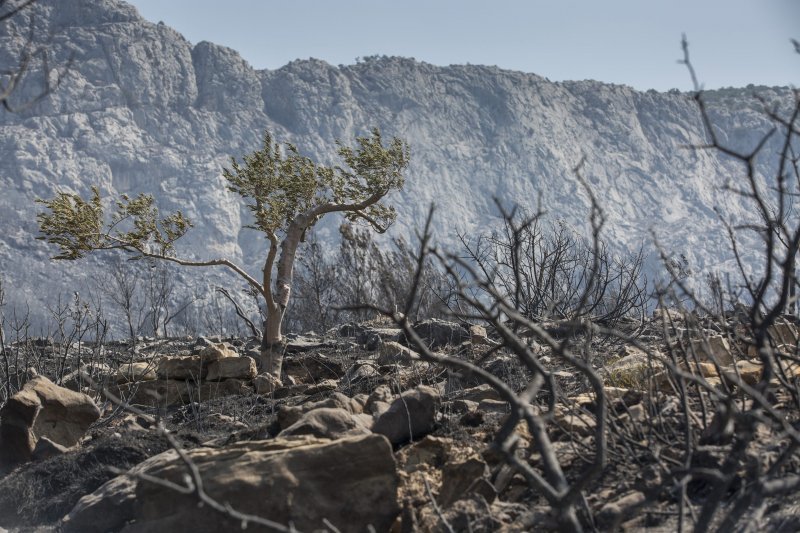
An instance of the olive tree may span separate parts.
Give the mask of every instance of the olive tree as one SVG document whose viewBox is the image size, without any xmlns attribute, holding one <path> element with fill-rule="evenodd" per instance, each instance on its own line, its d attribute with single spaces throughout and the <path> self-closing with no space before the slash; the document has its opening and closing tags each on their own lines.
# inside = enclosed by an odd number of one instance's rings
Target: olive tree
<svg viewBox="0 0 800 533">
<path fill-rule="evenodd" d="M 42 239 L 57 246 L 60 251 L 53 259 L 76 260 L 98 250 L 122 250 L 137 258 L 154 258 L 169 261 L 185 266 L 224 266 L 240 276 L 264 299 L 267 313 L 262 336 L 261 358 L 264 368 L 277 377 L 280 373 L 285 343 L 282 333 L 282 323 L 290 297 L 296 252 L 305 235 L 327 213 L 342 213 L 350 221 L 366 223 L 378 232 L 385 232 L 396 216 L 395 210 L 382 202 L 387 193 L 402 188 L 409 159 L 409 147 L 402 139 L 394 138 L 385 146 L 377 129 L 371 135 L 357 138 L 355 147 L 346 146 L 337 141 L 337 152 L 344 164 L 331 166 L 320 164 L 301 154 L 294 145 L 277 143 L 269 132 L 265 133 L 261 149 L 243 157 L 241 163 L 232 157 L 230 167 L 222 170 L 230 191 L 239 194 L 253 215 L 252 224 L 246 226 L 264 235 L 268 243 L 261 276 L 252 276 L 245 269 L 226 258 L 191 260 L 178 257 L 174 245 L 192 226 L 180 211 L 164 216 L 160 215 L 152 196 L 143 194 L 133 198 L 126 196 L 115 202 L 111 213 L 107 214 L 98 190 L 94 187 L 89 200 L 75 194 L 59 193 L 51 200 L 40 200 L 46 209 L 37 215 Z"/>
</svg>

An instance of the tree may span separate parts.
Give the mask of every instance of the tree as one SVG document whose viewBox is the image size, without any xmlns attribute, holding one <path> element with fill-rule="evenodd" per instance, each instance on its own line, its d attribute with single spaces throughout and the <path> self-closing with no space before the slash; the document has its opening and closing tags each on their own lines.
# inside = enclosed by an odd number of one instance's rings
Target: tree
<svg viewBox="0 0 800 533">
<path fill-rule="evenodd" d="M 262 232 L 269 242 L 260 280 L 227 258 L 198 261 L 181 258 L 176 255 L 174 245 L 191 227 L 191 223 L 180 211 L 161 217 L 151 195 L 141 194 L 135 198 L 122 195 L 110 217 L 106 215 L 98 189 L 94 187 L 88 201 L 77 194 L 61 193 L 49 200 L 40 200 L 46 210 L 37 215 L 42 239 L 57 246 L 60 251 L 53 259 L 76 261 L 97 250 L 122 250 L 134 256 L 166 260 L 185 266 L 224 266 L 245 280 L 265 301 L 266 317 L 262 337 L 261 357 L 264 368 L 277 377 L 280 373 L 285 343 L 282 333 L 282 323 L 290 297 L 296 253 L 307 232 L 327 213 L 343 213 L 351 222 L 364 222 L 379 232 L 385 232 L 396 216 L 395 210 L 381 201 L 387 194 L 402 187 L 409 158 L 409 147 L 402 139 L 394 138 L 384 147 L 379 130 L 374 129 L 370 136 L 357 137 L 355 149 L 337 142 L 337 152 L 345 166 L 324 166 L 299 153 L 294 145 L 277 143 L 269 132 L 265 132 L 262 148 L 244 157 L 241 163 L 232 157 L 231 168 L 222 169 L 230 191 L 240 195 L 253 215 L 253 223 L 246 227 Z"/>
</svg>

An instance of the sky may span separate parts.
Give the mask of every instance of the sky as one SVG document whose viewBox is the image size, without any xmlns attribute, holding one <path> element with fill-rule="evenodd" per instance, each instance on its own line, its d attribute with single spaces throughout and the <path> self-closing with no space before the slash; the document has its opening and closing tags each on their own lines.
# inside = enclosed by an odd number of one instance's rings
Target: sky
<svg viewBox="0 0 800 533">
<path fill-rule="evenodd" d="M 587 79 L 626 84 L 642 90 L 692 89 L 687 69 L 676 62 L 682 55 L 680 44 L 682 32 L 687 34 L 692 60 L 705 89 L 753 84 L 800 86 L 800 54 L 796 53 L 789 39 L 800 40 L 800 0 L 362 0 L 129 0 L 146 20 L 163 22 L 181 32 L 192 44 L 206 40 L 235 49 L 256 69 L 276 69 L 295 59 L 319 58 L 335 65 L 355 63 L 357 58 L 373 55 L 405 56 L 437 65 L 468 64 L 496 65 L 502 68 L 535 73 L 554 81 Z"/>
</svg>

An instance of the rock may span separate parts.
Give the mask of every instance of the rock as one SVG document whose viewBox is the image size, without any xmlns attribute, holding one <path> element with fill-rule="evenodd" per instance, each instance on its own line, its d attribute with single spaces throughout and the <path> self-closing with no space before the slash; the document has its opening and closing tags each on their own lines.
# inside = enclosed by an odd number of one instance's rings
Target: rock
<svg viewBox="0 0 800 533">
<path fill-rule="evenodd" d="M 154 363 L 143 361 L 124 364 L 119 367 L 115 376 L 118 384 L 130 382 L 146 381 L 158 379 Z"/>
<path fill-rule="evenodd" d="M 475 402 L 479 402 L 483 400 L 496 400 L 498 401 L 502 399 L 498 392 L 488 384 L 483 384 L 466 389 L 459 395 L 459 399 Z"/>
<path fill-rule="evenodd" d="M 203 365 L 203 358 L 199 355 L 191 355 L 189 356 L 163 357 L 159 362 L 156 370 L 158 378 L 164 380 L 188 380 L 198 382 L 207 375 L 207 367 Z"/>
<path fill-rule="evenodd" d="M 262 374 L 256 376 L 253 381 L 256 394 L 265 395 L 273 394 L 277 390 L 283 387 L 283 384 L 280 379 L 271 374 L 268 373 Z"/>
<path fill-rule="evenodd" d="M 288 375 L 298 380 L 298 382 L 312 383 L 320 381 L 324 379 L 338 379 L 344 375 L 341 364 L 321 354 L 304 354 L 291 357 L 285 357 L 283 364 L 283 372 Z"/>
<path fill-rule="evenodd" d="M 752 362 L 748 360 L 740 360 L 732 367 L 727 368 L 723 372 L 723 377 L 730 383 L 738 383 L 737 372 L 743 382 L 752 386 L 757 384 L 761 379 L 763 371 L 763 366 L 759 363 Z"/>
<path fill-rule="evenodd" d="M 43 460 L 69 452 L 69 447 L 64 446 L 53 441 L 44 436 L 39 438 L 32 453 L 32 460 L 36 461 Z"/>
<path fill-rule="evenodd" d="M 164 380 L 153 380 L 119 385 L 116 389 L 111 391 L 121 400 L 132 405 L 147 406 L 158 406 L 163 407 L 181 403 L 187 403 L 195 394 L 193 385 L 184 381 Z"/>
<path fill-rule="evenodd" d="M 316 337 L 299 335 L 287 340 L 286 349 L 286 354 L 293 354 L 315 350 L 322 350 L 328 348 L 334 347 L 335 343 L 328 340 L 320 339 Z"/>
<path fill-rule="evenodd" d="M 479 410 L 488 413 L 509 413 L 509 407 L 508 402 L 501 400 L 486 399 L 480 401 L 477 408 Z"/>
<path fill-rule="evenodd" d="M 348 436 L 361 435 L 370 433 L 369 427 L 364 426 L 361 420 L 356 418 L 350 413 L 344 409 L 338 408 L 318 408 L 305 413 L 294 423 L 279 433 L 278 438 L 301 435 L 310 435 L 315 437 L 336 439 Z"/>
<path fill-rule="evenodd" d="M 427 435 L 422 439 L 402 449 L 399 453 L 401 454 L 403 467 L 406 472 L 411 472 L 415 471 L 422 465 L 428 465 L 435 468 L 439 468 L 443 466 L 448 456 L 453 445 L 452 439 Z"/>
<path fill-rule="evenodd" d="M 313 384 L 306 388 L 304 392 L 305 395 L 309 396 L 324 392 L 332 391 L 336 389 L 338 385 L 338 381 L 331 379 L 327 379 L 315 384 Z"/>
<path fill-rule="evenodd" d="M 470 341 L 475 345 L 492 344 L 488 337 L 488 335 L 485 327 L 480 325 L 473 324 L 469 328 L 470 337 Z"/>
<path fill-rule="evenodd" d="M 451 345 L 458 345 L 470 339 L 470 332 L 459 324 L 439 319 L 429 319 L 419 323 L 412 328 L 431 349 L 436 349 Z M 407 346 L 411 345 L 404 335 L 400 337 L 400 342 Z"/>
<path fill-rule="evenodd" d="M 698 357 L 699 361 L 708 361 L 715 360 L 719 365 L 724 366 L 732 365 L 734 362 L 729 343 L 727 338 L 721 335 L 715 335 L 705 338 L 692 340 L 690 343 L 691 348 Z"/>
<path fill-rule="evenodd" d="M 411 365 L 415 361 L 420 360 L 419 354 L 407 347 L 395 341 L 384 341 L 379 348 L 379 355 L 377 361 L 378 365 L 392 365 L 397 364 L 405 366 Z"/>
<path fill-rule="evenodd" d="M 645 494 L 639 491 L 632 491 L 602 506 L 598 513 L 597 518 L 601 525 L 608 527 L 625 519 L 625 517 L 633 508 L 646 500 Z"/>
<path fill-rule="evenodd" d="M 62 386 L 74 391 L 81 392 L 88 387 L 94 390 L 100 390 L 106 385 L 109 380 L 109 376 L 113 375 L 113 371 L 106 363 L 90 363 L 86 364 L 82 364 L 79 369 L 72 372 L 64 376 L 61 382 Z M 94 383 L 94 387 L 90 387 L 90 383 L 86 378 L 87 375 Z"/>
<path fill-rule="evenodd" d="M 471 400 L 458 399 L 453 401 L 451 405 L 453 413 L 462 414 L 467 412 L 474 411 L 478 408 L 479 403 Z"/>
<path fill-rule="evenodd" d="M 557 424 L 565 433 L 582 437 L 592 435 L 595 429 L 596 424 L 593 416 L 586 413 L 576 412 L 569 412 L 565 410 L 557 408 L 555 415 L 555 420 Z"/>
<path fill-rule="evenodd" d="M 489 473 L 488 465 L 479 456 L 472 456 L 464 460 L 446 463 L 442 471 L 442 486 L 439 493 L 438 502 L 446 508 L 456 501 L 476 491 L 480 494 L 489 502 L 493 501 L 496 496 L 494 489 L 488 481 Z"/>
<path fill-rule="evenodd" d="M 394 444 L 400 444 L 424 435 L 430 432 L 434 428 L 436 410 L 439 394 L 437 390 L 428 386 L 422 385 L 414 389 L 405 392 L 395 399 L 388 410 L 377 417 L 373 428 L 374 432 L 384 435 Z"/>
<path fill-rule="evenodd" d="M 226 343 L 210 343 L 199 351 L 199 355 L 202 359 L 203 363 L 207 364 L 213 361 L 218 361 L 223 359 L 237 357 L 238 355 L 236 351 Z"/>
<path fill-rule="evenodd" d="M 202 401 L 229 396 L 242 395 L 248 395 L 253 394 L 254 390 L 247 381 L 238 379 L 226 379 L 218 382 L 203 382 L 200 386 L 195 389 L 197 395 L 192 398 L 193 401 Z"/>
<path fill-rule="evenodd" d="M 38 440 L 45 437 L 54 443 L 67 448 L 76 445 L 86 432 L 91 424 L 100 417 L 100 412 L 92 399 L 87 395 L 57 386 L 44 376 L 36 376 L 25 384 L 22 389 L 10 398 L 0 412 L 0 465 L 14 465 L 31 459 Z"/>
<path fill-rule="evenodd" d="M 786 349 L 787 347 L 794 348 L 800 339 L 797 326 L 785 319 L 778 319 L 773 325 L 768 328 L 768 333 L 776 345 L 780 348 Z"/>
<path fill-rule="evenodd" d="M 340 385 L 347 387 L 356 385 L 364 381 L 373 380 L 380 378 L 381 374 L 372 361 L 356 361 L 346 372 L 340 381 Z"/>
<path fill-rule="evenodd" d="M 364 412 L 365 412 L 375 415 L 385 412 L 389 407 L 396 396 L 388 385 L 381 385 L 376 387 L 369 396 L 364 406 Z"/>
<path fill-rule="evenodd" d="M 339 392 L 334 392 L 330 397 L 320 401 L 296 406 L 282 405 L 278 407 L 277 416 L 278 424 L 281 429 L 285 429 L 296 422 L 306 413 L 315 409 L 324 408 L 335 408 L 342 409 L 354 415 L 363 413 L 363 408 L 360 403 Z"/>
<path fill-rule="evenodd" d="M 377 531 L 388 531 L 400 510 L 397 500 L 398 478 L 391 446 L 382 435 L 366 435 L 329 442 L 311 438 L 281 439 L 240 442 L 221 448 L 198 448 L 187 452 L 202 477 L 206 492 L 220 502 L 228 502 L 238 511 L 261 516 L 282 524 L 292 523 L 299 531 L 317 531 L 328 529 L 322 521 L 326 519 L 343 533 L 366 531 L 371 526 Z M 173 450 L 149 458 L 131 470 L 131 475 L 118 476 L 83 498 L 62 521 L 63 532 L 87 533 L 125 530 L 130 532 L 161 531 L 188 531 L 206 533 L 239 529 L 241 524 L 206 506 L 199 507 L 194 496 L 181 494 L 167 487 L 141 480 L 135 476 L 142 473 L 181 484 L 187 472 L 185 466 Z M 251 523 L 246 530 L 259 532 L 268 530 Z"/>
<path fill-rule="evenodd" d="M 255 378 L 257 374 L 256 364 L 255 360 L 249 357 L 229 357 L 211 362 L 208 366 L 208 372 L 205 379 L 208 381 L 217 381 L 230 378 L 247 380 Z"/>
</svg>

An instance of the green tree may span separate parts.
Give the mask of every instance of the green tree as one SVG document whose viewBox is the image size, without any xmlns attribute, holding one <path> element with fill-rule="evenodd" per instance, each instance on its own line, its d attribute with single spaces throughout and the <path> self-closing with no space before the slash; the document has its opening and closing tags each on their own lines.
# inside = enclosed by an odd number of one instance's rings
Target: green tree
<svg viewBox="0 0 800 533">
<path fill-rule="evenodd" d="M 244 156 L 241 163 L 232 157 L 231 167 L 222 170 L 230 190 L 240 195 L 253 215 L 254 224 L 247 226 L 266 236 L 268 246 L 260 280 L 226 258 L 197 261 L 182 259 L 176 255 L 174 245 L 192 226 L 180 211 L 161 217 L 152 196 L 142 194 L 134 198 L 123 196 L 109 215 L 105 213 L 98 189 L 94 188 L 88 201 L 77 194 L 60 193 L 50 200 L 40 200 L 46 209 L 37 215 L 42 239 L 59 247 L 59 252 L 53 259 L 77 260 L 94 251 L 120 249 L 138 258 L 156 258 L 187 266 L 224 266 L 239 275 L 264 299 L 267 312 L 263 330 L 261 354 L 264 368 L 276 376 L 280 375 L 285 343 L 282 333 L 282 323 L 290 297 L 296 252 L 306 233 L 327 213 L 342 213 L 348 220 L 364 222 L 379 232 L 384 232 L 395 219 L 395 210 L 382 202 L 387 193 L 402 188 L 409 159 L 409 147 L 402 139 L 394 138 L 384 147 L 379 130 L 375 129 L 370 136 L 356 138 L 356 147 L 348 147 L 337 141 L 337 152 L 344 165 L 324 166 L 299 153 L 295 145 L 277 143 L 269 132 L 265 133 L 262 149 Z"/>
</svg>

